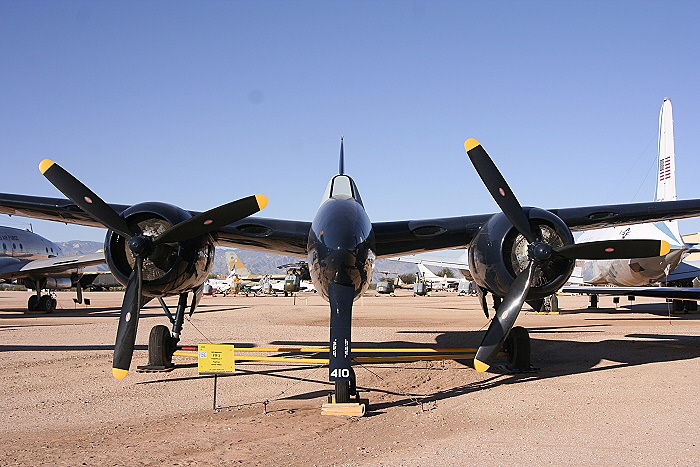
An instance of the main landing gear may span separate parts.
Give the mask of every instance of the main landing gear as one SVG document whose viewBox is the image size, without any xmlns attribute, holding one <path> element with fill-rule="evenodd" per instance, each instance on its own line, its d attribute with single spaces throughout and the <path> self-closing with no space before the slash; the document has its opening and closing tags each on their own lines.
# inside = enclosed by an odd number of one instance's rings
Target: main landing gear
<svg viewBox="0 0 700 467">
<path fill-rule="evenodd" d="M 180 294 L 177 308 L 173 316 L 169 308 L 162 298 L 158 298 L 160 304 L 172 325 L 172 332 L 166 325 L 157 325 L 152 328 L 149 337 L 148 351 L 149 355 L 148 365 L 138 366 L 136 371 L 145 372 L 165 372 L 172 371 L 174 367 L 172 360 L 173 355 L 179 342 L 186 311 L 188 307 L 188 298 L 189 292 Z M 200 293 L 197 291 L 193 293 L 193 297 L 189 312 L 189 316 L 191 316 L 197 304 Z"/>
<path fill-rule="evenodd" d="M 510 369 L 516 373 L 531 372 L 533 369 L 531 365 L 531 344 L 529 334 L 527 330 L 520 326 L 516 326 L 511 331 L 509 335 L 504 342 L 503 349 L 507 356 Z"/>
<path fill-rule="evenodd" d="M 28 305 L 28 311 L 38 311 L 48 313 L 52 313 L 56 309 L 57 305 L 57 300 L 53 296 L 53 294 L 41 295 L 41 291 L 39 290 L 36 295 L 29 296 Z"/>
</svg>

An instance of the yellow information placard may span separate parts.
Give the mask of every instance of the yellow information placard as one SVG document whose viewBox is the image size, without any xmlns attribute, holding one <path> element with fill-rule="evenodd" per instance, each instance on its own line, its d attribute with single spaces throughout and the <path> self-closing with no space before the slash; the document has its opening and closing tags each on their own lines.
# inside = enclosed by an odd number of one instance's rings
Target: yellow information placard
<svg viewBox="0 0 700 467">
<path fill-rule="evenodd" d="M 234 345 L 228 344 L 198 344 L 198 372 L 205 374 L 235 373 L 234 349 Z"/>
</svg>

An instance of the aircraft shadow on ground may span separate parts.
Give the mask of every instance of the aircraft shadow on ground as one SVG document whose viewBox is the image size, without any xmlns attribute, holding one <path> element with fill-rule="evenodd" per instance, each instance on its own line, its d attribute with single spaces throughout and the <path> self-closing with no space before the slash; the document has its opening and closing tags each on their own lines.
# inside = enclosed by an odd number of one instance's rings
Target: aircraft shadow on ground
<svg viewBox="0 0 700 467">
<path fill-rule="evenodd" d="M 494 365 L 495 371 L 491 378 L 426 394 L 411 394 L 392 390 L 386 387 L 363 387 L 364 390 L 399 396 L 398 400 L 372 404 L 372 411 L 396 406 L 429 403 L 502 385 L 586 373 L 664 362 L 686 360 L 700 357 L 700 336 L 692 336 L 668 334 L 629 334 L 623 339 L 610 339 L 594 342 L 586 342 L 571 340 L 538 339 L 537 334 L 568 333 L 597 333 L 602 331 L 586 329 L 591 326 L 566 326 L 561 328 L 556 327 L 536 328 L 529 329 L 532 341 L 532 364 L 539 369 L 533 373 L 509 374 L 505 369 L 506 359 L 501 357 Z M 395 348 L 432 347 L 436 348 L 477 347 L 483 338 L 484 331 L 403 331 L 412 334 L 438 334 L 433 345 L 418 344 L 414 342 L 398 341 L 382 343 L 371 343 L 353 342 L 354 347 L 390 347 Z M 307 346 L 323 346 L 328 344 L 322 342 L 276 341 L 274 345 Z M 316 391 L 293 396 L 298 399 L 318 397 L 328 391 Z M 362 364 L 355 367 L 371 370 L 373 366 L 395 366 L 390 362 L 376 364 Z M 472 359 L 456 360 L 465 367 L 472 367 Z M 432 368 L 437 371 L 454 371 L 437 368 Z M 361 388 L 362 380 L 358 377 L 358 384 Z"/>
</svg>

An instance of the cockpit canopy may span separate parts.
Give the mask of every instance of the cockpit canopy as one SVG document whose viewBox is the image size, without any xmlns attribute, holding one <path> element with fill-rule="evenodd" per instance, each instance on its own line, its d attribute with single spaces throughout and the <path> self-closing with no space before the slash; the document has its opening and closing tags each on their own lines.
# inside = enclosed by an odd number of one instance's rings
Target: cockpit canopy
<svg viewBox="0 0 700 467">
<path fill-rule="evenodd" d="M 344 175 L 336 175 L 329 182 L 323 196 L 322 203 L 331 198 L 336 199 L 353 199 L 362 205 L 363 205 L 358 189 L 351 177 Z"/>
</svg>

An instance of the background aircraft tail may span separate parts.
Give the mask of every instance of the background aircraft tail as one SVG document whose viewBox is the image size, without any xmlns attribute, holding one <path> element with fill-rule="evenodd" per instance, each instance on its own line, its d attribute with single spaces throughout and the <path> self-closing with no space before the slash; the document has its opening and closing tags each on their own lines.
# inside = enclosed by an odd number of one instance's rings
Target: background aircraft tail
<svg viewBox="0 0 700 467">
<path fill-rule="evenodd" d="M 675 161 L 675 156 L 673 126 L 672 106 L 670 98 L 665 98 L 660 113 L 659 121 L 658 156 L 659 160 L 657 174 L 656 201 L 671 201 L 676 200 Z"/>
<path fill-rule="evenodd" d="M 238 256 L 235 251 L 231 250 L 225 251 L 225 256 L 229 272 L 230 273 L 235 272 L 239 277 L 243 278 L 249 276 L 250 273 L 242 261 Z"/>
</svg>

